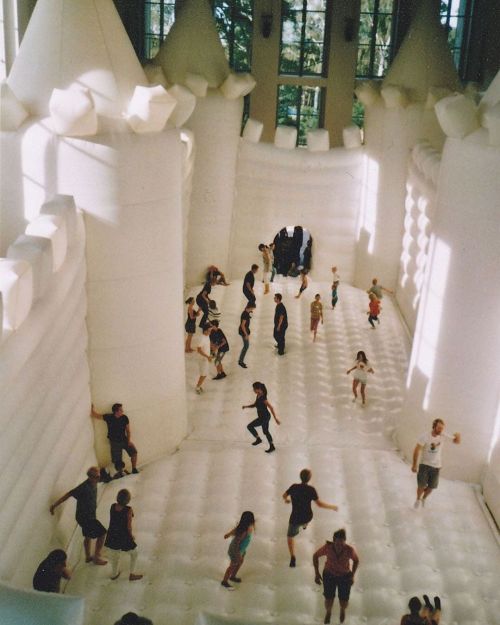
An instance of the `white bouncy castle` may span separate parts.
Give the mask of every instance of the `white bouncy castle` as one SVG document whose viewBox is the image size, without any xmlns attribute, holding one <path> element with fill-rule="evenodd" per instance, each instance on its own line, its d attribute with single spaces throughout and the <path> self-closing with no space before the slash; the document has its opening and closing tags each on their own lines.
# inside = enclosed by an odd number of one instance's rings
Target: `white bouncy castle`
<svg viewBox="0 0 500 625">
<path fill-rule="evenodd" d="M 207 1 L 187 0 L 155 60 L 142 68 L 111 0 L 38 0 L 11 72 L 1 88 L 0 337 L 0 494 L 0 623 L 7 625 L 111 625 L 126 611 L 142 612 L 159 625 L 292 623 L 298 625 L 322 622 L 322 596 L 313 583 L 312 554 L 339 527 L 345 527 L 362 560 L 347 616 L 354 625 L 398 623 L 412 594 L 441 594 L 444 625 L 494 625 L 500 609 L 496 586 L 500 569 L 497 524 L 500 520 L 499 296 L 500 174 L 500 72 L 485 94 L 462 93 L 433 0 L 422 0 L 409 32 L 383 84 L 361 83 L 355 91 L 365 107 L 365 141 L 353 126 L 344 130 L 344 146 L 330 149 L 327 131 L 310 131 L 307 148 L 296 148 L 292 129 L 278 126 L 273 145 L 260 142 L 262 123 L 250 118 L 240 136 L 243 99 L 256 85 L 251 76 L 230 71 Z M 104 413 L 115 400 L 124 403 L 140 458 L 141 473 L 100 488 L 98 516 L 104 520 L 119 488 L 130 489 L 144 581 L 109 580 L 109 571 L 82 563 L 80 535 L 70 501 L 51 516 L 48 505 L 83 480 L 88 466 L 110 464 L 105 428 L 90 419 L 91 404 Z M 258 272 L 249 371 L 235 371 L 240 343 L 237 329 L 243 304 L 240 279 L 261 256 L 256 248 L 289 225 L 301 225 L 314 236 L 310 295 L 321 293 L 326 312 L 315 346 L 308 337 L 309 301 L 294 299 L 298 284 L 279 275 L 272 289 L 283 294 L 289 312 L 288 351 L 279 364 L 271 349 L 274 303 L 263 295 Z M 184 299 L 199 292 L 208 265 L 219 265 L 232 285 L 214 289 L 231 348 L 228 379 L 208 385 L 204 396 L 195 396 L 196 356 L 184 354 Z M 448 448 L 435 508 L 415 513 L 411 508 L 415 484 L 410 468 L 415 441 L 437 415 L 462 436 L 462 444 Z M 280 496 L 308 465 L 322 499 L 340 504 L 338 514 L 318 510 L 308 535 L 300 536 L 297 571 L 287 568 L 286 535 L 287 513 Z M 276 436 L 277 452 L 269 457 L 248 445 L 240 404 L 252 401 L 252 381 L 263 379 L 283 418 Z M 220 589 L 226 546 L 222 538 L 246 508 L 256 511 L 258 529 L 243 570 L 248 576 L 235 593 Z M 61 597 L 29 590 L 38 563 L 57 546 L 66 550 L 74 574 Z M 352 404 L 346 372 L 359 348 L 367 350 L 375 370 L 367 408 Z M 371 333 L 365 315 L 366 290 L 376 275 L 395 296 L 384 298 L 382 324 Z M 332 264 L 341 273 L 340 300 L 335 311 L 328 310 Z"/>
</svg>

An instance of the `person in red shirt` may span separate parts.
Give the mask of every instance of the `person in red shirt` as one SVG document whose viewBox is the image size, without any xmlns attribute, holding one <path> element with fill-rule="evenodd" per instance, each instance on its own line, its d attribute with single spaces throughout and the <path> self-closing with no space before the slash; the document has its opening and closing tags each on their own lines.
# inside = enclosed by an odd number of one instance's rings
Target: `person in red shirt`
<svg viewBox="0 0 500 625">
<path fill-rule="evenodd" d="M 369 311 L 367 312 L 368 316 L 369 314 L 368 321 L 373 329 L 376 329 L 375 324 L 372 322 L 376 321 L 379 323 L 378 315 L 380 314 L 381 306 L 379 301 L 374 293 L 369 293 Z"/>
<path fill-rule="evenodd" d="M 319 585 L 323 582 L 325 602 L 325 614 L 324 623 L 329 625 L 336 591 L 338 588 L 338 594 L 340 606 L 340 623 L 344 622 L 349 599 L 351 587 L 354 582 L 354 576 L 359 564 L 359 558 L 354 548 L 346 543 L 346 533 L 344 529 L 339 529 L 333 535 L 333 542 L 328 541 L 313 554 L 313 563 L 315 571 L 315 583 Z M 322 577 L 319 571 L 319 559 L 322 555 L 327 557 Z M 352 569 L 350 564 L 352 560 Z"/>
</svg>

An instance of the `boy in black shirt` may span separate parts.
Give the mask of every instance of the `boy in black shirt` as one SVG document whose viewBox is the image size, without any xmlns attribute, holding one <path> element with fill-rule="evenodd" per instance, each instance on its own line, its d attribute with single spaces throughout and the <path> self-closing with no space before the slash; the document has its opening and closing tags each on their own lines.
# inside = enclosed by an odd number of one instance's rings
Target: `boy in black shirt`
<svg viewBox="0 0 500 625">
<path fill-rule="evenodd" d="M 250 271 L 245 275 L 243 282 L 243 288 L 242 286 L 243 293 L 247 299 L 249 304 L 253 304 L 254 308 L 256 303 L 256 299 L 254 291 L 255 275 L 258 269 L 258 264 L 253 264 Z"/>
<path fill-rule="evenodd" d="M 274 300 L 276 304 L 274 320 L 274 331 L 273 335 L 277 343 L 278 354 L 282 356 L 285 352 L 285 335 L 288 325 L 286 308 L 282 302 L 282 294 L 275 294 Z"/>
<path fill-rule="evenodd" d="M 292 484 L 283 495 L 284 503 L 292 503 L 292 511 L 290 516 L 287 534 L 287 540 L 290 556 L 290 567 L 296 567 L 296 560 L 294 552 L 294 537 L 299 534 L 301 525 L 305 529 L 313 517 L 311 505 L 313 500 L 319 507 L 338 511 L 338 506 L 326 503 L 320 500 L 316 489 L 308 484 L 312 476 L 312 472 L 308 469 L 303 469 L 300 473 L 301 484 Z"/>
<path fill-rule="evenodd" d="M 131 436 L 129 423 L 129 419 L 123 412 L 122 404 L 116 403 L 112 407 L 112 414 L 106 414 L 104 415 L 97 413 L 92 404 L 91 413 L 91 417 L 106 421 L 108 429 L 108 438 L 110 442 L 111 453 L 111 457 L 117 472 L 114 477 L 116 478 L 123 477 L 125 464 L 122 459 L 122 449 L 131 457 L 132 473 L 136 474 L 139 473 L 137 466 L 137 450 L 135 446 L 131 441 Z"/>
<path fill-rule="evenodd" d="M 217 380 L 225 378 L 226 374 L 223 369 L 222 360 L 225 355 L 229 350 L 228 342 L 223 332 L 219 327 L 219 321 L 214 319 L 211 323 L 212 329 L 210 336 L 211 350 L 215 356 L 214 361 L 217 371 L 217 375 L 212 379 Z"/>
<path fill-rule="evenodd" d="M 239 358 L 238 363 L 242 368 L 247 368 L 247 366 L 244 362 L 245 355 L 249 347 L 250 338 L 250 324 L 251 314 L 255 308 L 255 304 L 249 301 L 247 305 L 242 313 L 240 318 L 239 333 L 242 338 L 243 342 L 243 347 L 240 354 Z"/>
</svg>

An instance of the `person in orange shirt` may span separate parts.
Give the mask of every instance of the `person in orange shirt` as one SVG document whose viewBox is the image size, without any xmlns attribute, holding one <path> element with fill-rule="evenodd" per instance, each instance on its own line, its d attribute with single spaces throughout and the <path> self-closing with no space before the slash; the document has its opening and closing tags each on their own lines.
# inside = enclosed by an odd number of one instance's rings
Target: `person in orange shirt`
<svg viewBox="0 0 500 625">
<path fill-rule="evenodd" d="M 346 543 L 346 533 L 344 529 L 339 529 L 333 535 L 333 542 L 328 541 L 313 554 L 313 563 L 315 571 L 315 583 L 319 585 L 323 582 L 325 602 L 325 614 L 324 623 L 329 625 L 336 591 L 338 588 L 338 594 L 340 606 L 340 623 L 344 622 L 350 595 L 351 586 L 353 585 L 355 573 L 359 565 L 359 558 L 354 548 Z M 319 571 L 319 560 L 321 556 L 326 556 L 326 561 L 322 577 Z M 352 569 L 350 564 L 352 560 Z"/>
<path fill-rule="evenodd" d="M 369 311 L 367 312 L 368 316 L 369 314 L 368 321 L 373 329 L 376 329 L 374 322 L 375 321 L 379 322 L 378 316 L 381 310 L 380 302 L 377 297 L 374 293 L 369 293 Z"/>
</svg>

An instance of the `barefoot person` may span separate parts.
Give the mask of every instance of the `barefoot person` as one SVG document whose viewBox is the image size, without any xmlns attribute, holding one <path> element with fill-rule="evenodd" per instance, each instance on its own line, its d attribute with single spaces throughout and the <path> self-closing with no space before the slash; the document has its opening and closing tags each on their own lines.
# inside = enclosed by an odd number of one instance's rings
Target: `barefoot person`
<svg viewBox="0 0 500 625">
<path fill-rule="evenodd" d="M 197 348 L 199 365 L 199 377 L 195 389 L 197 394 L 201 394 L 203 391 L 203 384 L 209 372 L 209 363 L 212 362 L 212 358 L 210 348 L 210 339 L 211 325 L 207 323 L 204 327 L 202 335 L 199 340 Z"/>
<path fill-rule="evenodd" d="M 131 440 L 130 420 L 123 412 L 123 407 L 121 403 L 116 403 L 111 406 L 112 413 L 106 414 L 101 414 L 95 411 L 94 406 L 91 407 L 91 417 L 100 420 L 104 420 L 108 429 L 108 437 L 110 445 L 111 457 L 117 472 L 113 478 L 118 478 L 123 477 L 126 473 L 122 455 L 124 450 L 131 459 L 132 473 L 135 474 L 139 473 L 137 466 L 138 453 L 137 449 Z"/>
<path fill-rule="evenodd" d="M 134 515 L 132 508 L 128 505 L 132 496 L 128 490 L 122 489 L 117 494 L 116 499 L 116 503 L 112 504 L 110 510 L 110 521 L 105 544 L 109 551 L 109 556 L 112 566 L 111 579 L 115 580 L 119 577 L 120 573 L 118 569 L 121 551 L 128 553 L 130 557 L 129 581 L 136 581 L 142 579 L 143 575 L 134 573 L 136 561 L 138 555 L 137 546 L 132 531 L 132 519 Z"/>
<path fill-rule="evenodd" d="M 233 537 L 228 550 L 228 554 L 230 558 L 230 564 L 225 572 L 221 585 L 230 591 L 235 589 L 229 582 L 241 583 L 242 579 L 236 576 L 242 565 L 255 528 L 255 519 L 254 514 L 250 511 L 246 511 L 242 513 L 239 524 L 223 536 L 225 540 L 226 538 Z"/>
<path fill-rule="evenodd" d="M 188 353 L 194 352 L 191 346 L 192 338 L 196 332 L 196 317 L 200 314 L 200 310 L 196 311 L 195 312 L 194 307 L 195 301 L 193 297 L 189 297 L 185 303 L 188 307 L 187 312 L 187 318 L 185 324 L 185 329 L 187 335 L 185 345 L 185 352 Z"/>
<path fill-rule="evenodd" d="M 86 561 L 87 563 L 92 562 L 97 565 L 104 565 L 108 563 L 100 557 L 106 534 L 106 529 L 96 518 L 97 496 L 97 485 L 100 479 L 100 471 L 98 467 L 90 467 L 87 472 L 87 479 L 79 485 L 58 499 L 55 503 L 50 506 L 50 513 L 53 515 L 56 508 L 72 496 L 77 500 L 75 519 L 82 530 L 84 538 L 84 546 Z M 91 541 L 96 538 L 94 556 L 91 555 Z"/>
<path fill-rule="evenodd" d="M 352 389 L 354 397 L 352 401 L 355 402 L 357 398 L 357 391 L 358 385 L 360 385 L 362 401 L 363 406 L 366 402 L 365 391 L 368 375 L 368 373 L 374 373 L 374 369 L 370 366 L 364 351 L 358 351 L 355 364 L 351 369 L 347 370 L 347 374 L 349 374 L 353 371 L 355 371 L 353 378 Z"/>
<path fill-rule="evenodd" d="M 333 542 L 327 541 L 324 546 L 314 552 L 313 561 L 315 572 L 315 583 L 319 585 L 323 582 L 325 602 L 325 614 L 324 623 L 329 625 L 336 591 L 338 588 L 338 595 L 340 606 L 340 624 L 345 621 L 345 612 L 348 606 L 351 588 L 354 582 L 354 576 L 359 564 L 359 559 L 354 548 L 346 543 L 346 533 L 344 529 L 339 529 L 333 535 Z M 319 571 L 319 560 L 322 556 L 326 556 L 326 561 L 322 577 Z M 350 564 L 352 560 L 352 570 Z"/>
<path fill-rule="evenodd" d="M 371 326 L 371 329 L 376 329 L 374 322 L 380 323 L 379 316 L 381 309 L 380 302 L 374 293 L 369 293 L 369 309 L 367 312 L 368 317 L 368 321 Z"/>
<path fill-rule="evenodd" d="M 292 503 L 292 509 L 289 521 L 287 536 L 287 542 L 290 555 L 290 567 L 296 567 L 296 559 L 294 549 L 294 538 L 299 534 L 301 526 L 304 530 L 313 517 L 311 505 L 313 500 L 318 507 L 338 511 L 338 506 L 326 503 L 319 499 L 316 489 L 308 484 L 312 476 L 312 472 L 308 469 L 303 469 L 300 473 L 301 484 L 292 484 L 283 494 L 283 500 L 287 503 Z"/>
<path fill-rule="evenodd" d="M 443 445 L 447 439 L 458 445 L 461 441 L 460 433 L 456 433 L 452 436 L 444 433 L 445 424 L 443 420 L 438 418 L 433 421 L 431 432 L 425 433 L 419 438 L 414 450 L 413 457 L 412 471 L 417 473 L 417 497 L 413 507 L 417 510 L 420 505 L 424 506 L 426 499 L 438 485 L 440 468 L 442 464 L 441 453 Z M 421 456 L 419 465 L 419 456 Z"/>
<path fill-rule="evenodd" d="M 304 269 L 300 271 L 301 279 L 301 285 L 298 294 L 294 297 L 299 299 L 301 295 L 308 285 L 307 271 Z"/>
<path fill-rule="evenodd" d="M 310 306 L 310 331 L 313 332 L 313 342 L 315 342 L 319 323 L 321 320 L 321 324 L 323 324 L 323 306 L 321 302 L 321 298 L 320 294 L 316 294 L 314 300 Z"/>
<path fill-rule="evenodd" d="M 263 266 L 263 282 L 265 287 L 264 294 L 268 294 L 270 290 L 269 282 L 271 274 L 272 254 L 270 247 L 262 243 L 257 247 L 262 254 Z"/>
<path fill-rule="evenodd" d="M 253 389 L 256 395 L 256 399 L 253 404 L 241 406 L 243 409 L 256 407 L 258 418 L 248 424 L 247 428 L 251 434 L 255 437 L 255 441 L 251 444 L 255 446 L 260 444 L 263 440 L 257 435 L 256 427 L 261 427 L 263 432 L 269 443 L 269 447 L 265 453 L 272 453 L 275 449 L 272 437 L 269 431 L 269 425 L 271 414 L 279 426 L 280 421 L 276 415 L 274 408 L 267 399 L 267 388 L 262 382 L 253 382 Z"/>
</svg>

